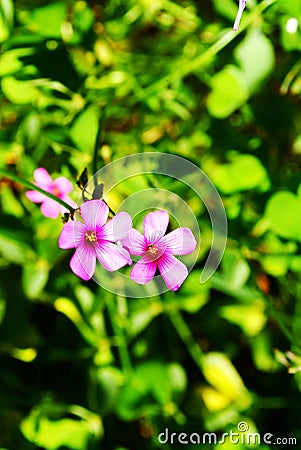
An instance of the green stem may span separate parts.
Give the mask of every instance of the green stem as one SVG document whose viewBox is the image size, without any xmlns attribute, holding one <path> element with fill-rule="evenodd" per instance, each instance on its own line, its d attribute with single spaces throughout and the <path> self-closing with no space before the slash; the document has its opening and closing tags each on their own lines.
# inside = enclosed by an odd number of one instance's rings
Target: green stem
<svg viewBox="0 0 301 450">
<path fill-rule="evenodd" d="M 121 319 L 119 312 L 118 304 L 116 304 L 111 298 L 107 303 L 108 310 L 110 318 L 114 333 L 117 338 L 117 348 L 122 368 L 126 376 L 129 376 L 132 372 L 132 366 L 127 346 L 127 343 L 124 334 L 124 330 L 120 323 Z M 118 297 L 116 296 L 115 300 L 118 302 Z"/>
<path fill-rule="evenodd" d="M 215 55 L 216 55 L 245 30 L 254 20 L 258 16 L 266 10 L 270 6 L 275 3 L 276 0 L 264 0 L 247 15 L 245 14 L 243 18 L 238 31 L 231 30 L 224 35 L 216 42 L 201 54 L 191 61 L 187 61 L 179 67 L 174 70 L 172 75 L 169 78 L 170 83 L 174 83 L 197 70 L 207 66 Z M 166 85 L 166 75 L 145 89 L 145 95 L 148 95 L 153 92 L 157 92 L 161 87 Z"/>
<path fill-rule="evenodd" d="M 167 313 L 170 320 L 179 336 L 185 345 L 188 351 L 198 367 L 202 372 L 202 367 L 203 353 L 199 346 L 196 343 L 193 337 L 189 328 L 186 323 L 183 319 L 181 314 L 178 310 L 174 310 Z"/>
<path fill-rule="evenodd" d="M 202 54 L 190 62 L 182 66 L 182 68 L 174 73 L 174 79 L 182 78 L 187 75 L 205 65 L 209 63 L 212 58 L 225 47 L 240 34 L 253 22 L 254 18 L 260 14 L 266 9 L 273 4 L 277 0 L 264 0 L 255 8 L 247 15 L 244 17 L 238 31 L 231 30 L 223 36 Z"/>
<path fill-rule="evenodd" d="M 61 199 L 50 193 L 44 190 L 32 183 L 16 175 L 9 172 L 4 169 L 0 168 L 0 175 L 2 175 L 12 180 L 38 192 L 57 202 L 58 203 L 68 210 L 70 213 L 74 212 L 74 208 L 71 207 L 71 206 Z"/>
<path fill-rule="evenodd" d="M 97 172 L 97 168 L 98 150 L 101 143 L 102 137 L 102 125 L 103 119 L 99 119 L 98 129 L 95 141 L 93 157 L 93 176 L 95 187 L 97 187 L 97 184 L 95 184 L 94 174 Z"/>
</svg>

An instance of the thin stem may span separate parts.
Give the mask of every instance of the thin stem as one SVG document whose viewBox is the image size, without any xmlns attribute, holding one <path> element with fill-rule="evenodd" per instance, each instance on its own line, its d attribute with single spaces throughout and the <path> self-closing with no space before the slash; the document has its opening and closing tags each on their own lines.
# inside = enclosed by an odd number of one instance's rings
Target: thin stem
<svg viewBox="0 0 301 450">
<path fill-rule="evenodd" d="M 117 348 L 122 368 L 124 373 L 128 376 L 132 373 L 132 366 L 128 350 L 123 328 L 119 323 L 121 318 L 118 310 L 118 306 L 111 298 L 107 303 L 108 310 L 110 318 L 114 333 L 117 338 Z M 118 303 L 118 298 L 116 295 L 115 299 Z"/>
<path fill-rule="evenodd" d="M 264 0 L 255 8 L 248 14 L 237 32 L 230 31 L 223 36 L 202 54 L 187 64 L 182 67 L 181 70 L 174 73 L 174 77 L 181 78 L 202 67 L 207 65 L 215 55 L 221 51 L 224 48 L 233 40 L 253 22 L 254 18 L 261 13 L 275 2 L 275 0 Z"/>
<path fill-rule="evenodd" d="M 44 190 L 32 183 L 16 175 L 9 172 L 4 169 L 0 168 L 0 175 L 2 175 L 12 180 L 38 192 L 57 202 L 58 203 L 68 210 L 71 213 L 75 212 L 74 211 L 74 207 L 73 209 L 71 206 L 61 199 L 50 193 Z"/>
<path fill-rule="evenodd" d="M 94 175 L 97 171 L 97 167 L 98 151 L 102 138 L 102 125 L 103 119 L 99 119 L 98 129 L 95 141 L 93 157 L 93 178 L 95 186 L 96 188 L 97 186 L 97 184 L 95 184 L 95 180 Z"/>
<path fill-rule="evenodd" d="M 181 314 L 178 310 L 174 310 L 167 313 L 170 320 L 179 336 L 183 342 L 186 346 L 188 351 L 198 367 L 202 372 L 202 367 L 203 353 L 199 346 L 196 343 L 193 337 L 189 328 L 186 323 L 183 319 Z"/>
</svg>

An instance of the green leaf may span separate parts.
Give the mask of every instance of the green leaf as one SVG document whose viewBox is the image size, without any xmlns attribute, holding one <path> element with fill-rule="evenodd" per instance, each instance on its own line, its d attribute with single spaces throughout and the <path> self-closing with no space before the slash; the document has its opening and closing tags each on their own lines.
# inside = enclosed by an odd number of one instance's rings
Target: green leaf
<svg viewBox="0 0 301 450">
<path fill-rule="evenodd" d="M 98 114 L 97 110 L 95 106 L 90 106 L 81 113 L 72 126 L 70 133 L 71 138 L 81 151 L 88 153 L 93 151 L 98 128 Z"/>
<path fill-rule="evenodd" d="M 32 263 L 28 263 L 23 267 L 22 276 L 22 283 L 24 291 L 28 298 L 33 299 L 39 297 L 46 284 L 48 280 L 49 272 L 49 265 L 47 261 L 43 259 L 40 259 Z"/>
<path fill-rule="evenodd" d="M 269 228 L 278 235 L 283 238 L 301 241 L 301 199 L 290 191 L 279 191 L 270 198 L 266 206 L 265 212 L 265 216 L 269 222 Z"/>
<path fill-rule="evenodd" d="M 171 388 L 170 383 L 168 378 L 167 367 L 164 363 L 156 362 L 151 361 L 139 365 L 136 372 L 137 376 L 144 380 L 144 381 L 148 387 L 148 390 L 152 392 L 157 401 L 163 405 L 171 400 Z"/>
<path fill-rule="evenodd" d="M 10 0 L 0 0 L 0 42 L 3 42 L 7 40 L 13 27 L 14 17 L 14 5 L 12 1 Z"/>
<path fill-rule="evenodd" d="M 39 34 L 46 37 L 59 38 L 61 37 L 61 28 L 62 24 L 66 19 L 66 11 L 67 5 L 62 2 L 57 2 L 38 8 L 34 8 L 32 13 L 27 23 L 28 28 L 35 33 Z"/>
<path fill-rule="evenodd" d="M 301 45 L 300 41 L 301 35 L 300 30 L 299 21 L 296 16 L 286 15 L 281 18 L 280 24 L 281 28 L 281 42 L 283 47 L 286 51 L 301 50 Z"/>
<path fill-rule="evenodd" d="M 214 117 L 221 119 L 228 117 L 231 114 L 237 109 L 241 107 L 247 100 L 249 95 L 248 89 L 245 82 L 243 73 L 235 65 L 229 65 L 212 77 L 212 90 L 209 94 L 207 100 L 207 107 L 210 114 Z"/>
<path fill-rule="evenodd" d="M 178 367 L 167 365 L 157 361 L 150 361 L 139 365 L 128 383 L 121 390 L 118 408 L 118 413 L 123 420 L 133 420 L 157 410 L 165 406 L 172 401 L 172 394 L 178 392 L 183 389 L 186 384 L 185 376 L 180 371 Z M 171 377 L 177 375 L 177 380 L 172 381 Z"/>
<path fill-rule="evenodd" d="M 277 6 L 279 9 L 280 10 L 287 13 L 288 14 L 292 17 L 300 17 L 301 11 L 301 4 L 299 0 L 278 0 L 277 2 Z"/>
<path fill-rule="evenodd" d="M 270 40 L 257 29 L 251 31 L 243 41 L 236 48 L 234 54 L 244 74 L 245 81 L 251 93 L 252 92 L 256 91 L 260 85 L 262 81 L 266 79 L 270 75 L 274 68 L 275 62 L 275 58 L 273 46 Z"/>
<path fill-rule="evenodd" d="M 232 151 L 228 156 L 230 163 L 215 165 L 212 168 L 208 167 L 212 180 L 217 187 L 226 194 L 232 194 L 241 191 L 257 189 L 263 192 L 269 188 L 270 184 L 269 178 L 266 170 L 258 158 L 252 155 L 238 154 Z"/>
<path fill-rule="evenodd" d="M 230 400 L 238 403 L 243 408 L 249 407 L 252 401 L 249 393 L 244 385 L 242 380 L 235 367 L 225 354 L 216 352 L 210 352 L 205 355 L 202 361 L 203 369 L 203 373 L 207 381 L 221 393 Z"/>
<path fill-rule="evenodd" d="M 263 256 L 260 260 L 262 266 L 265 272 L 275 277 L 279 277 L 285 275 L 289 269 L 290 267 L 291 262 L 291 258 L 286 255 L 265 255 L 267 256 Z"/>
<path fill-rule="evenodd" d="M 0 76 L 8 75 L 16 72 L 20 70 L 23 66 L 23 64 L 19 58 L 26 56 L 32 55 L 34 53 L 34 49 L 32 48 L 17 48 L 19 49 L 15 49 L 5 52 L 0 58 Z"/>
<path fill-rule="evenodd" d="M 1 86 L 4 94 L 12 103 L 19 104 L 23 105 L 24 104 L 34 103 L 37 99 L 39 95 L 38 89 L 32 85 L 30 81 L 21 81 L 14 78 L 15 77 L 7 76 L 2 79 Z"/>
<path fill-rule="evenodd" d="M 236 324 L 241 328 L 245 335 L 253 337 L 259 334 L 265 325 L 267 320 L 265 312 L 265 308 L 262 301 L 258 300 L 251 305 L 229 305 L 223 306 L 220 310 L 221 316 L 230 322 Z"/>
<path fill-rule="evenodd" d="M 37 446 L 42 447 L 48 450 L 55 450 L 65 446 L 74 450 L 81 450 L 87 448 L 89 440 L 93 436 L 102 432 L 100 418 L 78 406 L 74 405 L 70 405 L 70 411 L 76 413 L 78 410 L 84 418 L 75 420 L 68 418 L 63 418 L 56 420 L 50 420 L 39 407 L 32 409 L 30 413 L 22 422 L 20 428 L 26 439 Z M 50 405 L 48 409 L 52 411 L 54 415 L 60 412 L 60 408 Z"/>
<path fill-rule="evenodd" d="M 241 256 L 240 252 L 234 250 L 226 249 L 223 257 L 222 264 L 222 271 L 225 278 L 228 284 L 230 289 L 236 290 L 244 286 L 250 275 L 250 268 L 248 264 L 245 259 Z"/>
<path fill-rule="evenodd" d="M 235 18 L 237 13 L 237 5 L 232 1 L 234 0 L 223 0 L 222 2 L 219 0 L 213 0 L 214 10 L 224 17 L 231 20 L 233 22 Z"/>
<path fill-rule="evenodd" d="M 0 229 L 0 251 L 6 260 L 13 263 L 23 265 L 27 264 L 29 260 L 34 260 L 35 254 L 31 248 L 31 247 L 26 244 L 2 234 Z"/>
<path fill-rule="evenodd" d="M 55 300 L 54 305 L 55 309 L 63 314 L 71 320 L 83 337 L 91 346 L 96 345 L 98 337 L 94 331 L 84 320 L 79 311 L 74 304 L 69 298 L 61 297 Z"/>
</svg>

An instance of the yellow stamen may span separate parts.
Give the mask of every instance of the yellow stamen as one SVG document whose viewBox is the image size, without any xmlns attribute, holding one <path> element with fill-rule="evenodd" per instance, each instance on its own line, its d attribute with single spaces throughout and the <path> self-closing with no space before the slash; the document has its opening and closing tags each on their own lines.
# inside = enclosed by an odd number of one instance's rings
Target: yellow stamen
<svg viewBox="0 0 301 450">
<path fill-rule="evenodd" d="M 146 247 L 146 251 L 151 254 L 154 255 L 156 255 L 158 253 L 158 249 L 157 248 L 152 245 L 154 244 L 148 244 Z"/>
<path fill-rule="evenodd" d="M 93 231 L 87 231 L 85 234 L 85 240 L 92 243 L 97 241 L 96 233 Z"/>
</svg>

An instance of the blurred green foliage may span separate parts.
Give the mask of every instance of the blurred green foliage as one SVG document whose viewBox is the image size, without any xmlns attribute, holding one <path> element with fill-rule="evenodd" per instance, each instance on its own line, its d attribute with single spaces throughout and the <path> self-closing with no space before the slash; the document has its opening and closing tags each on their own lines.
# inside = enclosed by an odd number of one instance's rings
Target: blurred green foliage
<svg viewBox="0 0 301 450">
<path fill-rule="evenodd" d="M 45 449 L 76 449 L 133 450 L 161 448 L 157 435 L 165 430 L 190 433 L 237 431 L 239 421 L 248 422 L 251 431 L 300 439 L 301 295 L 301 188 L 300 175 L 301 153 L 301 0 L 249 0 L 238 32 L 231 31 L 238 4 L 232 0 L 126 0 L 88 1 L 0 0 L 0 167 L 31 181 L 35 167 L 45 167 L 52 175 L 64 175 L 75 183 L 74 200 L 78 195 L 75 181 L 86 165 L 91 172 L 124 155 L 152 151 L 172 153 L 190 159 L 210 177 L 221 194 L 229 221 L 228 245 L 220 268 L 205 286 L 198 282 L 211 240 L 211 223 L 206 210 L 186 188 L 169 179 L 145 177 L 126 185 L 109 202 L 114 210 L 130 192 L 154 186 L 172 190 L 186 201 L 198 219 L 202 236 L 202 249 L 197 264 L 179 292 L 145 299 L 128 299 L 112 295 L 92 282 L 84 283 L 72 274 L 68 265 L 70 255 L 58 249 L 57 239 L 63 224 L 43 217 L 39 209 L 25 197 L 23 187 L 6 177 L 1 177 L 0 266 L 0 446 L 8 450 Z M 98 129 L 97 164 L 93 155 Z M 243 442 L 234 448 L 246 449 L 254 447 Z M 276 445 L 261 444 L 258 448 L 284 448 Z M 233 448 L 230 442 L 216 447 Z M 183 448 L 178 443 L 164 448 Z"/>
</svg>

